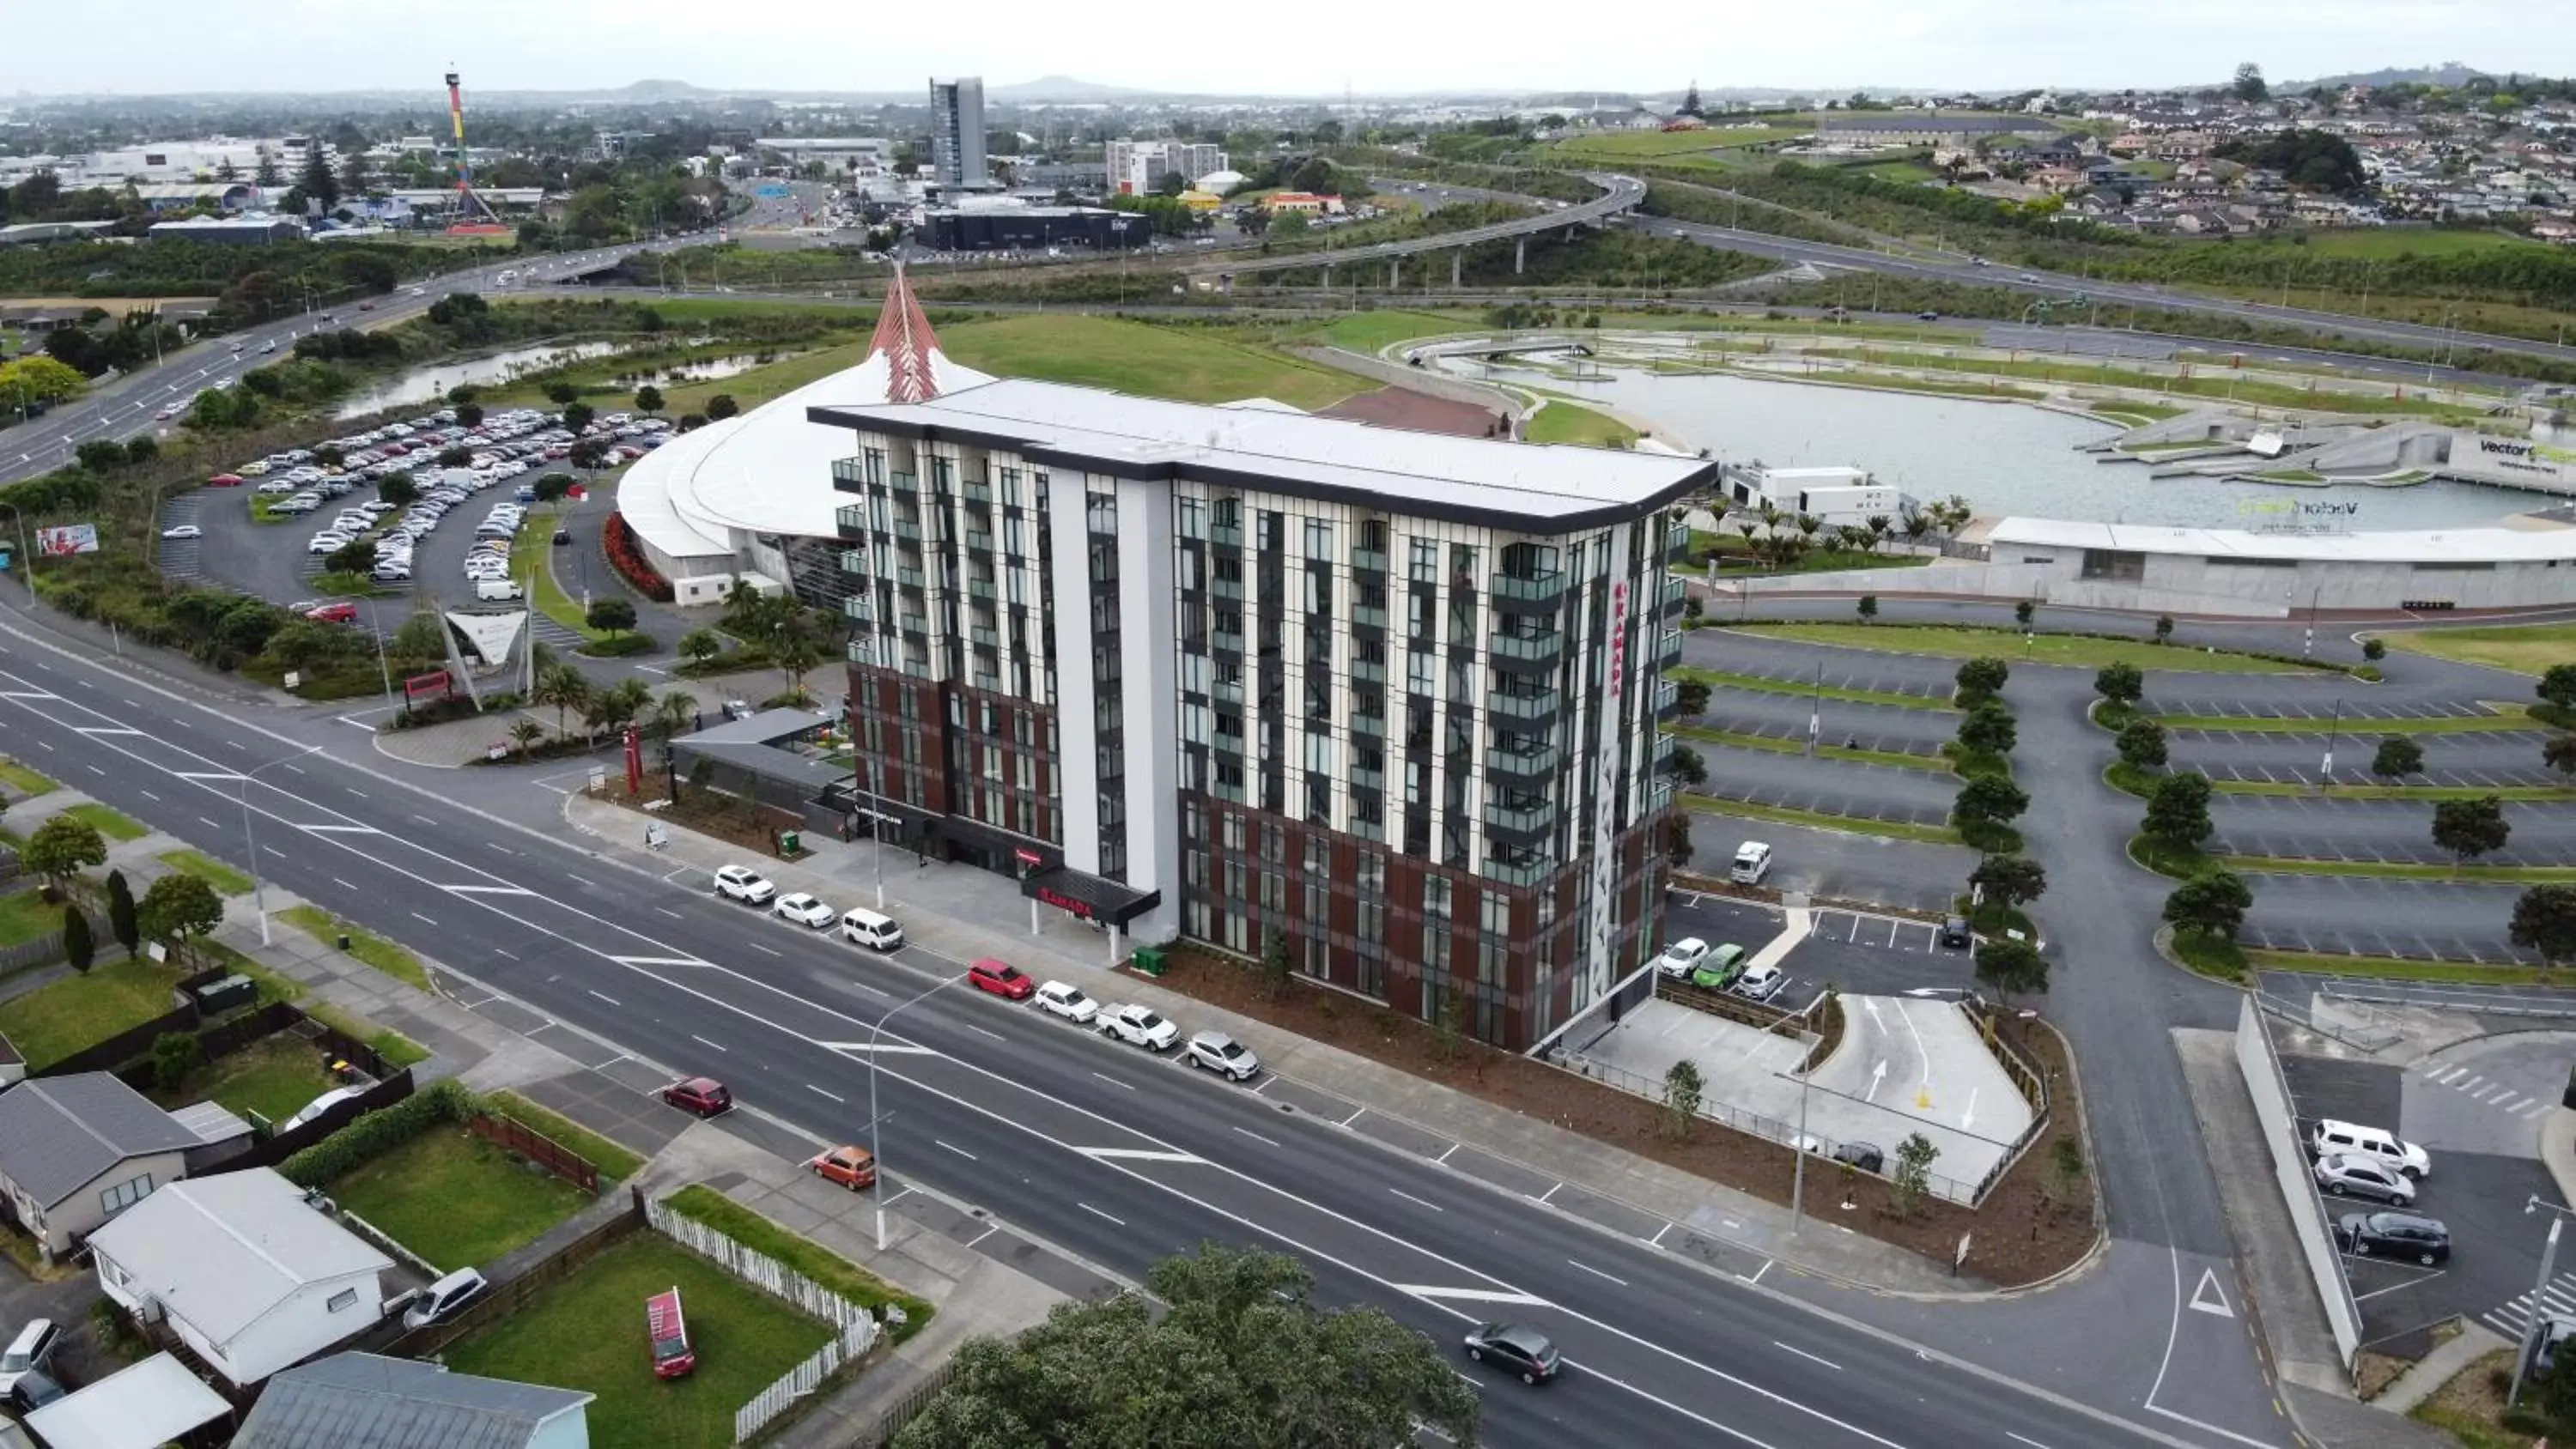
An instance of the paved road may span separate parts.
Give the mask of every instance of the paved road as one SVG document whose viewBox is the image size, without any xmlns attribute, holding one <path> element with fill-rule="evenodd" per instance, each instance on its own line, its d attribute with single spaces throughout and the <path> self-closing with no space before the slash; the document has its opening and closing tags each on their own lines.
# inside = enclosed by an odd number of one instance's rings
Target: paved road
<svg viewBox="0 0 2576 1449">
<path fill-rule="evenodd" d="M 1707 778 L 1694 792 L 1722 798 L 1870 820 L 1936 825 L 1946 820 L 1958 790 L 1958 780 L 1948 773 L 1802 756 L 1695 740 L 1690 743 L 1707 765 Z"/>
<path fill-rule="evenodd" d="M 2216 830 L 2208 845 L 2213 852 L 2244 855 L 2365 861 L 2449 863 L 2453 857 L 2433 843 L 2430 830 L 2434 806 L 2415 801 L 2330 799 L 2303 797 L 2220 795 L 2213 797 L 2210 814 Z M 2507 801 L 2502 809 L 2512 832 L 2505 848 L 2480 858 L 2480 864 L 2549 866 L 2576 864 L 2576 811 L 2562 804 Z"/>
<path fill-rule="evenodd" d="M 1822 742 L 1882 752 L 1932 756 L 1954 737 L 1959 716 L 1949 712 L 1830 700 L 1820 703 L 1792 695 L 1719 685 L 1711 687 L 1708 713 L 1691 722 L 1738 733 L 1803 743 L 1808 737 L 1811 715 L 1820 718 Z"/>
<path fill-rule="evenodd" d="M 2512 908 L 2523 886 L 2465 881 L 2421 881 L 2263 872 L 2247 876 L 2254 898 L 2241 938 L 2248 944 L 2274 949 L 2473 962 L 2536 960 L 2536 955 L 2511 944 L 2508 930 Z"/>
<path fill-rule="evenodd" d="M 1694 810 L 1690 817 L 1694 867 L 1709 874 L 1722 874 L 1741 842 L 1753 838 L 1774 846 L 1774 867 L 1767 884 L 1780 890 L 1821 899 L 1859 901 L 1924 912 L 1947 911 L 1979 859 L 1976 852 L 1965 847 L 1888 839 L 1883 837 L 1736 818 Z"/>
<path fill-rule="evenodd" d="M 1534 198 L 1523 198 L 1541 210 L 1538 215 L 1471 229 L 1422 238 L 1341 249 L 1256 258 L 1236 257 L 1187 264 L 1179 269 L 1184 276 L 1222 273 L 1233 276 L 1320 266 L 1344 266 L 1427 253 L 1455 251 L 1469 245 L 1603 222 L 1630 210 L 1644 199 L 1644 183 L 1616 174 L 1586 172 L 1585 177 L 1603 189 L 1603 194 L 1587 202 L 1562 203 Z"/>
<path fill-rule="evenodd" d="M 2368 772 L 2380 738 L 2365 723 L 2339 735 L 2250 731 L 2173 731 L 2167 740 L 2172 768 L 2202 772 L 2217 780 L 2315 784 L 2329 743 L 2335 754 L 2335 781 L 2345 784 L 2388 784 Z M 2404 783 L 2436 786 L 2487 787 L 2559 785 L 2566 782 L 2541 761 L 2541 747 L 2548 735 L 2536 729 L 2412 736 L 2424 753 L 2424 770 Z"/>
<path fill-rule="evenodd" d="M 1568 1382 L 1544 1396 L 1495 1385 L 1487 1434 L 1500 1446 L 1667 1444 L 1705 1439 L 1778 1446 L 2221 1444 L 2223 1438 L 2160 1422 L 2155 1441 L 2137 1426 L 2013 1388 L 1678 1261 L 1641 1238 L 1576 1226 L 1513 1192 L 1382 1152 L 1328 1125 L 982 996 L 939 988 L 904 1016 L 877 1065 L 890 1177 L 942 1188 L 1114 1271 L 1137 1275 L 1155 1257 L 1205 1238 L 1268 1238 L 1316 1267 L 1325 1299 L 1371 1303 L 1444 1340 L 1503 1301 L 1546 1324 L 1575 1366 Z M 881 964 L 827 939 L 723 906 L 687 884 L 665 884 L 320 752 L 298 757 L 288 736 L 33 645 L 12 629 L 0 635 L 0 703 L 14 748 L 101 798 L 208 850 L 234 855 L 236 799 L 261 821 L 264 874 L 369 928 L 415 941 L 537 1010 L 674 1070 L 721 1071 L 749 1108 L 833 1141 L 859 1131 L 871 1082 L 862 1045 L 899 1001 L 957 982 L 955 963 L 913 956 Z"/>
<path fill-rule="evenodd" d="M 101 439 L 121 440 L 147 433 L 166 436 L 178 423 L 155 416 L 166 407 L 184 408 L 197 392 L 237 378 L 240 373 L 289 355 L 297 337 L 332 328 L 378 327 L 413 317 L 442 296 L 461 291 L 495 291 L 502 271 L 515 271 L 530 284 L 569 278 L 644 248 L 640 243 L 548 257 L 537 261 L 514 257 L 414 281 L 374 300 L 373 309 L 360 312 L 354 299 L 329 310 L 299 315 L 197 343 L 168 356 L 164 362 L 97 387 L 89 396 L 22 425 L 0 429 L 0 482 L 16 481 L 64 465 L 80 442 Z M 273 355 L 262 350 L 271 342 L 278 348 Z"/>
</svg>

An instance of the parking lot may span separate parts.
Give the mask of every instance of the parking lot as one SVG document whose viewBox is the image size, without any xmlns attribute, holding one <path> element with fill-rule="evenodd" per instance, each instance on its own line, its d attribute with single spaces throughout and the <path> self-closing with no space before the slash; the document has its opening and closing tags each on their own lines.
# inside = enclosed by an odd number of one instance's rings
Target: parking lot
<svg viewBox="0 0 2576 1449">
<path fill-rule="evenodd" d="M 1911 695 L 1945 705 L 1954 691 L 1957 661 L 1923 656 L 1820 647 L 1803 642 L 1734 632 L 1712 623 L 1712 627 L 1683 635 L 1686 664 L 1779 681 L 1784 684 Z"/>
<path fill-rule="evenodd" d="M 2162 676 L 2150 675 L 2150 691 L 2140 707 L 2149 714 L 2217 718 L 2268 719 L 2313 719 L 2323 729 L 2339 716 L 2347 730 L 2366 734 L 2371 720 L 2457 718 L 2494 713 L 2471 700 L 2375 700 L 2353 697 L 2363 689 L 2339 678 L 2314 679 L 2296 676 L 2227 676 L 2228 692 L 2222 694 L 2206 688 L 2217 676 L 2170 679 L 2171 691 L 2153 687 Z"/>
<path fill-rule="evenodd" d="M 1820 758 L 1700 741 L 1691 743 L 1707 767 L 1707 777 L 1696 791 L 1713 796 L 1854 818 L 1936 826 L 1946 821 L 1958 789 L 1957 778 L 1947 772 Z"/>
<path fill-rule="evenodd" d="M 1836 909 L 1807 912 L 1808 933 L 1776 961 L 1789 978 L 1773 1004 L 1792 1010 L 1802 1010 L 1827 984 L 1847 992 L 1893 995 L 1926 988 L 1965 988 L 1973 985 L 1973 962 L 1968 951 L 1939 946 L 1935 927 L 1917 920 Z M 1752 955 L 1787 930 L 1789 913 L 1782 908 L 1732 897 L 1673 891 L 1668 898 L 1667 940 L 1695 937 L 1713 945 L 1736 944 Z"/>
<path fill-rule="evenodd" d="M 2209 814 L 2216 829 L 2207 846 L 2213 853 L 2333 860 L 2450 864 L 2454 858 L 2432 841 L 2432 804 L 2405 800 L 2322 799 L 2299 796 L 2221 795 L 2212 797 Z M 2576 864 L 2576 811 L 2558 803 L 2508 801 L 2502 807 L 2512 835 L 2504 848 L 2479 858 L 2481 864 L 2539 866 Z"/>
<path fill-rule="evenodd" d="M 1765 884 L 1785 894 L 1802 894 L 1813 898 L 1874 903 L 1902 910 L 1937 913 L 1949 910 L 1979 858 L 1968 848 L 1726 816 L 1703 810 L 1689 812 L 1694 867 L 1720 876 L 1742 840 L 1759 839 L 1774 845 L 1773 868 Z"/>
<path fill-rule="evenodd" d="M 2523 886 L 2469 881 L 2423 881 L 2258 871 L 2247 876 L 2255 898 L 2239 938 L 2247 945 L 2272 949 L 2479 963 L 2538 960 L 2536 954 L 2509 941 L 2510 914 Z"/>
<path fill-rule="evenodd" d="M 2170 767 L 2201 772 L 2215 780 L 2315 784 L 2329 742 L 2333 743 L 2337 783 L 2387 783 L 2368 773 L 2379 740 L 2365 726 L 2333 736 L 2322 730 L 2312 733 L 2182 730 L 2169 737 Z M 2460 787 L 2538 786 L 2566 783 L 2542 762 L 2541 749 L 2547 736 L 2537 730 L 2502 731 L 2415 736 L 2424 756 L 2423 772 L 2406 778 L 2406 784 Z"/>
<path fill-rule="evenodd" d="M 1792 695 L 1718 685 L 1711 687 L 1707 712 L 1692 722 L 1747 735 L 1805 743 L 1812 714 L 1819 719 L 1821 741 L 1857 749 L 1931 757 L 1955 735 L 1960 716 L 1946 711 L 1832 700 L 1820 704 Z"/>
</svg>

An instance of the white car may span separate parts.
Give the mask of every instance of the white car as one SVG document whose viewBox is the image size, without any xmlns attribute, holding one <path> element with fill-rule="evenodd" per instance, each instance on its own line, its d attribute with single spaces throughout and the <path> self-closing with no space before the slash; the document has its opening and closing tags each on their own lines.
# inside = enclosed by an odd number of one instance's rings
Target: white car
<svg viewBox="0 0 2576 1449">
<path fill-rule="evenodd" d="M 329 555 L 353 541 L 349 536 L 326 533 L 314 536 L 308 547 L 308 555 Z"/>
<path fill-rule="evenodd" d="M 1098 1014 L 1097 1004 L 1076 986 L 1060 981 L 1050 981 L 1041 985 L 1035 994 L 1035 1002 L 1043 1011 L 1080 1024 L 1090 1024 Z"/>
<path fill-rule="evenodd" d="M 713 878 L 716 891 L 726 898 L 757 905 L 770 902 L 777 894 L 775 885 L 750 867 L 731 864 L 716 871 Z"/>
<path fill-rule="evenodd" d="M 1767 1002 L 1787 985 L 1787 976 L 1775 965 L 1748 966 L 1727 989 L 1735 995 L 1758 1002 Z"/>
<path fill-rule="evenodd" d="M 828 928 L 838 920 L 835 910 L 808 893 L 799 892 L 779 898 L 774 908 L 776 914 L 786 919 L 817 929 Z"/>
<path fill-rule="evenodd" d="M 182 524 L 163 530 L 161 536 L 164 540 L 178 540 L 203 538 L 202 529 L 196 524 Z"/>
<path fill-rule="evenodd" d="M 1260 1063 L 1256 1054 L 1220 1031 L 1202 1031 L 1191 1036 L 1186 1051 L 1186 1058 L 1193 1067 L 1218 1072 L 1239 1083 L 1259 1073 Z"/>
<path fill-rule="evenodd" d="M 1687 979 L 1699 966 L 1711 950 L 1706 942 L 1696 937 L 1687 937 L 1671 943 L 1656 961 L 1657 969 L 1665 976 L 1677 979 Z"/>
<path fill-rule="evenodd" d="M 1179 1040 L 1177 1027 L 1148 1008 L 1136 1004 L 1102 1008 L 1096 1018 L 1103 1033 L 1113 1038 L 1157 1052 L 1170 1049 Z"/>
</svg>

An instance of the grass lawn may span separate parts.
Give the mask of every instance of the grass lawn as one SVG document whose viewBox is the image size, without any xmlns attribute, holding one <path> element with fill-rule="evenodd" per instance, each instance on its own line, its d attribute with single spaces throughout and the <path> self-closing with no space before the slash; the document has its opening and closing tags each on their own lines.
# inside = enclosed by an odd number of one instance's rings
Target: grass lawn
<svg viewBox="0 0 2576 1449">
<path fill-rule="evenodd" d="M 86 802 L 68 807 L 61 813 L 84 821 L 110 840 L 127 841 L 138 839 L 148 833 L 147 827 L 104 804 Z"/>
<path fill-rule="evenodd" d="M 865 340 L 818 349 L 747 370 L 726 378 L 690 382 L 664 388 L 665 412 L 672 417 L 704 412 L 707 400 L 719 394 L 731 395 L 744 411 L 863 361 L 868 345 Z"/>
<path fill-rule="evenodd" d="M 1188 328 L 1159 326 L 1098 316 L 1049 313 L 979 320 L 945 329 L 940 336 L 947 355 L 972 368 L 998 375 L 1036 378 L 1113 389 L 1135 395 L 1209 404 L 1264 396 L 1309 410 L 1332 404 L 1372 384 L 1358 377 L 1298 360 L 1249 343 Z"/>
<path fill-rule="evenodd" d="M 1681 798 L 1689 808 L 1707 813 L 1759 821 L 1788 824 L 1925 843 L 1962 844 L 1958 832 L 1948 827 L 1866 819 L 1696 795 L 1686 795 Z"/>
<path fill-rule="evenodd" d="M 1335 346 L 1373 356 L 1380 348 L 1417 338 L 1446 334 L 1489 330 L 1475 314 L 1431 312 L 1389 309 L 1354 313 L 1334 321 L 1324 330 L 1324 338 Z"/>
<path fill-rule="evenodd" d="M 1710 685 L 1811 698 L 1883 705 L 1902 708 L 1956 712 L 1946 700 L 1910 694 L 1824 686 L 1820 691 L 1811 684 L 1688 666 L 1678 666 L 1665 670 L 1665 676 L 1678 682 L 1695 681 Z"/>
<path fill-rule="evenodd" d="M 1749 632 L 1819 644 L 1956 658 L 1994 656 L 2016 663 L 2093 668 L 2115 663 L 2130 663 L 2142 668 L 2205 672 L 2296 673 L 2296 666 L 2225 651 L 2202 651 L 2144 641 L 2037 633 L 2026 647 L 2018 630 L 1819 623 L 1731 625 Z"/>
<path fill-rule="evenodd" d="M 2413 717 L 2347 721 L 2346 733 L 2355 737 L 2516 731 L 2534 728 L 2537 722 L 2518 706 L 2483 702 L 2494 714 L 2474 716 Z M 2329 723 L 2312 718 L 2205 716 L 2157 714 L 2150 717 L 2169 730 L 2191 730 L 2313 734 L 2325 733 Z"/>
<path fill-rule="evenodd" d="M 831 1340 L 830 1330 L 654 1233 L 612 1247 L 490 1328 L 453 1346 L 444 1357 L 451 1370 L 591 1392 L 599 1396 L 586 1409 L 591 1441 L 602 1446 L 701 1446 L 731 1444 L 735 1410 Z M 653 1377 L 643 1307 L 649 1296 L 677 1286 L 700 1364 L 691 1376 L 665 1382 Z"/>
<path fill-rule="evenodd" d="M 299 905 L 279 912 L 281 918 L 327 944 L 334 942 L 340 933 L 349 936 L 349 954 L 362 962 L 423 991 L 431 989 L 423 964 L 407 949 L 347 923 L 312 905 Z"/>
<path fill-rule="evenodd" d="M 22 996 L 0 1002 L 0 1031 L 23 1055 L 31 1071 L 176 1009 L 172 991 L 180 973 L 144 958 L 99 962 L 89 973 L 50 983 Z"/>
<path fill-rule="evenodd" d="M 57 788 L 57 784 L 48 777 L 13 760 L 0 759 L 0 781 L 19 793 L 30 797 L 43 795 Z"/>
<path fill-rule="evenodd" d="M 553 1140 L 556 1144 L 589 1160 L 605 1182 L 629 1178 L 643 1165 L 643 1157 L 515 1093 L 498 1090 L 485 1096 L 486 1104 L 499 1113 L 516 1119 L 523 1125 Z"/>
<path fill-rule="evenodd" d="M 1820 757 L 1937 773 L 1953 773 L 1950 761 L 1940 757 L 1819 744 Z M 1697 726 L 1667 725 L 1667 732 L 1686 738 L 1735 747 L 1795 755 L 1804 753 L 1804 745 L 1798 741 Z"/>
<path fill-rule="evenodd" d="M 237 896 L 251 893 L 255 885 L 249 876 L 199 851 L 183 848 L 159 853 L 157 858 L 180 872 L 198 876 L 224 895 Z"/>
<path fill-rule="evenodd" d="M 1525 440 L 1532 443 L 1568 443 L 1599 447 L 1628 447 L 1639 436 L 1636 430 L 1605 413 L 1560 400 L 1550 399 L 1530 419 L 1525 430 Z"/>
<path fill-rule="evenodd" d="M 792 1233 L 703 1184 L 691 1184 L 665 1200 L 670 1209 L 717 1230 L 861 1306 L 876 1310 L 889 1303 L 900 1305 L 908 1321 L 891 1333 L 897 1343 L 924 1327 L 934 1309 L 929 1303 L 900 1291 L 807 1238 Z"/>
<path fill-rule="evenodd" d="M 1803 133 L 1799 128 L 1751 127 L 1716 127 L 1678 131 L 1623 132 L 1578 136 L 1556 143 L 1552 151 L 1571 158 L 1602 157 L 1629 160 L 1657 159 L 1776 140 L 1791 140 Z"/>
<path fill-rule="evenodd" d="M 64 917 L 62 907 L 44 901 L 40 890 L 32 886 L 0 896 L 0 947 L 15 946 L 62 930 Z M 100 934 L 104 932 L 104 921 L 95 923 Z"/>
<path fill-rule="evenodd" d="M 2576 662 L 2576 624 L 2556 624 L 2397 631 L 2379 635 L 2390 648 L 2536 676 L 2553 664 Z"/>
<path fill-rule="evenodd" d="M 504 1149 L 475 1137 L 460 1124 L 440 1124 L 332 1182 L 330 1192 L 338 1202 L 443 1270 L 485 1265 L 536 1238 L 589 1203 L 591 1197 L 552 1174 L 516 1160 Z"/>
<path fill-rule="evenodd" d="M 280 1032 L 200 1067 L 176 1092 L 154 1092 L 154 1098 L 167 1108 L 210 1099 L 238 1113 L 256 1113 L 274 1123 L 282 1122 L 336 1085 L 323 1069 L 322 1054 L 291 1032 Z"/>
</svg>

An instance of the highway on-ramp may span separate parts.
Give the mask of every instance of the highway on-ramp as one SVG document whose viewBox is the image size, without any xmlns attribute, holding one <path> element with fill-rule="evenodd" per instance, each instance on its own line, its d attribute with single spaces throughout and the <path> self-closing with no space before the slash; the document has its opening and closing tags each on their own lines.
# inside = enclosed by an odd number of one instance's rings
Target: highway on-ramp
<svg viewBox="0 0 2576 1449">
<path fill-rule="evenodd" d="M 1719 1443 L 1786 1449 L 2219 1445 L 2223 1437 L 2172 1420 L 2150 1427 L 2118 1410 L 2095 1410 L 1691 1263 L 1645 1239 L 1583 1224 L 1533 1199 L 1364 1143 L 1335 1125 L 951 984 L 902 1014 L 873 1053 L 890 1179 L 971 1203 L 1108 1271 L 1135 1278 L 1156 1258 L 1204 1239 L 1269 1242 L 1313 1266 L 1325 1300 L 1373 1303 L 1448 1346 L 1469 1323 L 1500 1316 L 1535 1321 L 1558 1339 L 1574 1368 L 1546 1391 L 1485 1377 L 1489 1441 L 1506 1446 Z M 713 899 L 692 873 L 665 881 L 336 758 L 219 709 L 0 628 L 0 738 L 38 768 L 206 850 L 238 860 L 243 810 L 257 818 L 262 876 L 370 929 L 414 943 L 471 981 L 664 1068 L 723 1076 L 750 1111 L 830 1143 L 865 1137 L 871 1042 L 886 1011 L 956 976 L 956 964 L 916 954 L 892 962 Z"/>
<path fill-rule="evenodd" d="M 1183 275 L 1227 274 L 1231 277 L 1270 271 L 1356 264 L 1431 252 L 1447 252 L 1480 243 L 1537 234 L 1578 225 L 1602 223 L 1631 210 L 1644 199 L 1645 185 L 1631 178 L 1607 173 L 1585 173 L 1586 179 L 1603 188 L 1603 194 L 1583 203 L 1567 203 L 1541 198 L 1514 198 L 1541 209 L 1537 215 L 1459 231 L 1335 250 L 1311 251 L 1257 258 L 1228 258 L 1181 267 Z"/>
</svg>

